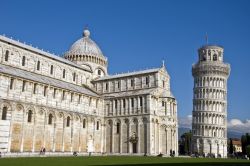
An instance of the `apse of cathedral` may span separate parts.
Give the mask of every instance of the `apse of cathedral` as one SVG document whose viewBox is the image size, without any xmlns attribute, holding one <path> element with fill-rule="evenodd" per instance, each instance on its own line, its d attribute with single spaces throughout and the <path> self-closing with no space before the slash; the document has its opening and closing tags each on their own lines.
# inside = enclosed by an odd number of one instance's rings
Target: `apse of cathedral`
<svg viewBox="0 0 250 166">
<path fill-rule="evenodd" d="M 19 153 L 37 153 L 43 149 L 52 153 L 72 152 L 104 154 L 163 154 L 167 156 L 172 154 L 178 155 L 178 134 L 177 111 L 177 102 L 170 89 L 170 77 L 164 64 L 158 68 L 149 69 L 140 71 L 113 75 L 108 75 L 108 61 L 97 44 L 91 39 L 90 31 L 85 29 L 81 38 L 72 44 L 68 51 L 61 57 L 52 54 L 4 36 L 0 36 L 0 145 L 0 151 L 8 154 Z"/>
</svg>

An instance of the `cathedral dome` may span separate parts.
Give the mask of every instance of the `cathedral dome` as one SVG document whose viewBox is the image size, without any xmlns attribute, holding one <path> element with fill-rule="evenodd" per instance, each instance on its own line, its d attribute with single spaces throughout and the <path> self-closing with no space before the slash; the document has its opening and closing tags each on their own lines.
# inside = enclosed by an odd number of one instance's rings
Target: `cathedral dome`
<svg viewBox="0 0 250 166">
<path fill-rule="evenodd" d="M 78 40 L 75 42 L 73 44 L 70 48 L 69 51 L 66 52 L 64 56 L 67 60 L 71 61 L 83 67 L 88 69 L 88 70 L 93 72 L 95 76 L 105 76 L 107 73 L 107 59 L 103 54 L 99 47 L 90 37 L 90 31 L 86 29 L 83 32 L 83 37 Z"/>
<path fill-rule="evenodd" d="M 94 56 L 102 59 L 106 59 L 103 54 L 99 47 L 94 41 L 90 39 L 90 31 L 86 29 L 85 29 L 83 33 L 83 37 L 76 41 L 65 54 L 65 58 L 69 57 L 70 56 L 84 56 L 82 55 L 89 56 Z"/>
</svg>

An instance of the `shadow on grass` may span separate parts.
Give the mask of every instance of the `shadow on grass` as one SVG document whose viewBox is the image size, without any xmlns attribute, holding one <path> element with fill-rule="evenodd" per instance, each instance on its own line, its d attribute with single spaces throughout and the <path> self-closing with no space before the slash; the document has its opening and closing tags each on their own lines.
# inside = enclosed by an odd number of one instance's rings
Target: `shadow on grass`
<svg viewBox="0 0 250 166">
<path fill-rule="evenodd" d="M 205 163 L 202 162 L 198 163 L 153 163 L 137 164 L 123 164 L 119 165 L 115 164 L 115 165 L 120 166 L 164 166 L 168 165 L 167 166 L 171 165 L 176 166 L 250 166 L 250 162 L 248 163 L 244 163 L 234 162 L 230 163 L 222 162 L 213 162 Z M 113 165 L 104 165 L 107 166 L 115 166 Z"/>
</svg>

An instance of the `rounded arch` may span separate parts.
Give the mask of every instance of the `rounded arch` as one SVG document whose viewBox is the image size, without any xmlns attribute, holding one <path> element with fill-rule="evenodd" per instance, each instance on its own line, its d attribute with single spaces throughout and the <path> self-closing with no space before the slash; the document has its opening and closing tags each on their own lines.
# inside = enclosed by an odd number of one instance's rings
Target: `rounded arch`
<svg viewBox="0 0 250 166">
<path fill-rule="evenodd" d="M 66 119 L 66 127 L 70 127 L 70 125 L 72 118 L 69 116 L 67 116 Z"/>
<path fill-rule="evenodd" d="M 24 106 L 21 104 L 17 104 L 16 107 L 16 111 L 20 112 L 18 111 L 20 111 L 24 112 Z"/>
<path fill-rule="evenodd" d="M 82 67 L 86 67 L 88 69 L 92 72 L 93 72 L 93 68 L 91 67 L 92 66 L 87 63 L 85 63 L 81 64 Z"/>
<path fill-rule="evenodd" d="M 12 107 L 10 103 L 8 102 L 3 102 L 1 105 L 1 110 L 3 107 L 7 107 L 10 112 L 12 109 Z"/>
<path fill-rule="evenodd" d="M 105 76 L 107 74 L 104 68 L 100 66 L 96 67 L 94 72 L 95 72 L 96 75 L 101 76 Z"/>
<path fill-rule="evenodd" d="M 8 114 L 8 111 L 10 114 L 11 110 L 11 106 L 8 104 L 2 104 L 1 111 L 0 110 L 1 116 L 1 120 L 7 120 L 10 118 L 7 118 Z"/>
<path fill-rule="evenodd" d="M 87 127 L 87 117 L 82 117 L 82 127 L 85 128 Z"/>
</svg>

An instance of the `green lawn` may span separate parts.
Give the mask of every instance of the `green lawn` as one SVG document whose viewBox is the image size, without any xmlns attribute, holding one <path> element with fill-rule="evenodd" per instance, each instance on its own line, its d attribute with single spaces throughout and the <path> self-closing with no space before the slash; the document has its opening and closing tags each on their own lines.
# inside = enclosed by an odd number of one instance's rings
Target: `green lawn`
<svg viewBox="0 0 250 166">
<path fill-rule="evenodd" d="M 177 165 L 175 166 L 182 165 L 189 166 L 214 165 L 246 165 L 250 166 L 250 161 L 245 160 L 219 159 L 197 158 L 172 158 L 150 157 L 136 157 L 120 156 L 122 157 L 116 156 L 109 156 L 99 157 L 101 156 L 96 157 L 92 156 L 93 157 L 41 157 L 19 158 L 0 158 L 0 166 L 76 166 L 99 165 L 139 165 L 143 166 L 143 165 L 147 166 L 152 165 L 158 166 L 169 165 Z"/>
</svg>

